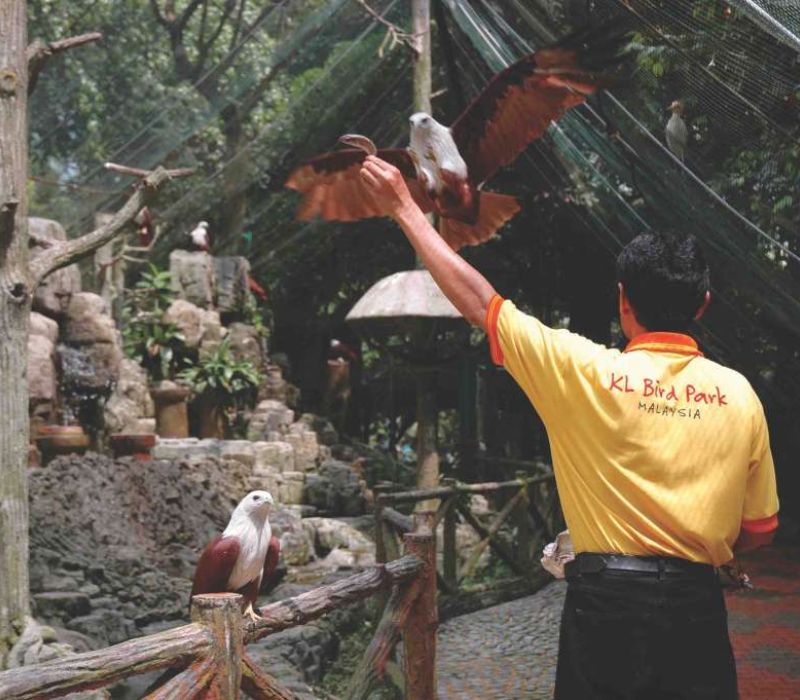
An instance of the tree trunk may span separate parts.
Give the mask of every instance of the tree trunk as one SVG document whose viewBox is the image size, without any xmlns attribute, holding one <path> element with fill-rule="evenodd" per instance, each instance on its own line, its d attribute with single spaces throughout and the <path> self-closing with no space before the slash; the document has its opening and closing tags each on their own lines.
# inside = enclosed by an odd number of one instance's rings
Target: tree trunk
<svg viewBox="0 0 800 700">
<path fill-rule="evenodd" d="M 247 214 L 247 187 L 250 159 L 249 151 L 245 149 L 245 132 L 242 115 L 234 108 L 229 108 L 222 111 L 223 131 L 225 138 L 225 160 L 227 164 L 222 175 L 222 187 L 224 198 L 215 234 L 216 241 L 236 242 L 243 230 Z"/>
<path fill-rule="evenodd" d="M 414 63 L 413 83 L 414 87 L 414 103 L 415 111 L 423 111 L 430 114 L 431 110 L 432 72 L 431 37 L 430 6 L 430 0 L 412 0 L 411 8 L 412 16 L 412 32 L 417 51 Z"/>
<path fill-rule="evenodd" d="M 28 499 L 26 466 L 29 436 L 27 370 L 27 345 L 32 286 L 28 275 L 26 182 L 27 178 L 27 40 L 25 0 L 4 0 L 0 5 L 0 339 L 0 495 L 0 668 L 5 667 L 8 652 L 16 637 L 22 630 L 29 612 L 28 557 Z"/>
</svg>

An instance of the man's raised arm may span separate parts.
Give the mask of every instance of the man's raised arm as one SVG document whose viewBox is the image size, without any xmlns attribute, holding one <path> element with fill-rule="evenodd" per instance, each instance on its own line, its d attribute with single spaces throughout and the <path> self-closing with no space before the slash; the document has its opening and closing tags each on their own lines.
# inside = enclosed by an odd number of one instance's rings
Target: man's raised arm
<svg viewBox="0 0 800 700">
<path fill-rule="evenodd" d="M 496 292 L 489 282 L 460 256 L 443 240 L 411 197 L 402 174 L 392 165 L 374 156 L 367 156 L 361 171 L 361 175 L 375 201 L 383 212 L 396 220 L 439 287 L 467 321 L 484 329 L 488 306 Z"/>
</svg>

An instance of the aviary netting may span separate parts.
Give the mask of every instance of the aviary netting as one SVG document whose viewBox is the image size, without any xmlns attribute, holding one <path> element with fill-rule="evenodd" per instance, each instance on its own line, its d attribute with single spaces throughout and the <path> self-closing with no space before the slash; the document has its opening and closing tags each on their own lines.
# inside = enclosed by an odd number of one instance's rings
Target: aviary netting
<svg viewBox="0 0 800 700">
<path fill-rule="evenodd" d="M 553 250 L 560 242 L 560 231 L 537 228 L 536 214 L 545 197 L 560 200 L 592 249 L 604 250 L 606 267 L 623 244 L 642 230 L 666 227 L 693 231 L 702 239 L 712 264 L 715 301 L 702 327 L 702 341 L 709 355 L 746 372 L 755 381 L 772 415 L 774 432 L 785 451 L 796 450 L 792 427 L 800 418 L 800 69 L 800 9 L 790 3 L 747 0 L 613 0 L 578 2 L 543 0 L 434 0 L 436 62 L 434 112 L 447 119 L 457 113 L 493 74 L 527 52 L 589 22 L 624 21 L 633 29 L 631 78 L 570 113 L 501 176 L 504 190 L 517 191 L 527 212 L 495 241 L 469 255 L 493 268 L 516 264 L 514 248 Z M 209 101 L 192 84 L 165 81 L 145 108 L 133 83 L 130 103 L 102 118 L 101 139 L 87 138 L 53 165 L 44 159 L 71 124 L 66 116 L 53 125 L 32 109 L 38 178 L 36 189 L 40 212 L 76 227 L 122 196 L 126 183 L 99 169 L 103 159 L 147 168 L 159 162 L 199 166 L 201 173 L 156 212 L 167 231 L 163 245 L 177 245 L 199 217 L 211 220 L 233 193 L 225 175 L 235 170 L 235 191 L 247 193 L 248 205 L 241 229 L 218 237 L 217 250 L 247 253 L 255 269 L 279 289 L 297 268 L 313 283 L 314 299 L 351 299 L 383 274 L 409 266 L 411 257 L 398 236 L 389 234 L 380 245 L 364 245 L 392 226 L 374 222 L 343 227 L 292 221 L 296 196 L 281 189 L 287 171 L 303 158 L 333 147 L 340 133 L 359 131 L 388 146 L 406 143 L 406 120 L 411 111 L 410 52 L 404 44 L 388 51 L 389 23 L 407 28 L 406 5 L 398 0 L 368 3 L 385 21 L 379 21 L 357 0 L 312 3 L 284 0 L 255 15 L 251 30 L 227 43 L 208 65 L 209 75 L 224 74 L 220 92 Z M 270 69 L 276 72 L 248 122 L 243 146 L 232 156 L 219 147 L 223 112 L 249 94 Z M 674 156 L 665 144 L 666 108 L 674 100 L 682 100 L 691 136 L 685 163 Z M 357 250 L 361 269 L 349 268 L 347 254 Z M 248 248 L 239 235 L 252 230 L 254 245 Z M 156 72 L 166 59 L 152 50 Z M 83 53 L 66 65 L 79 68 Z M 47 99 L 41 85 L 37 99 Z"/>
</svg>

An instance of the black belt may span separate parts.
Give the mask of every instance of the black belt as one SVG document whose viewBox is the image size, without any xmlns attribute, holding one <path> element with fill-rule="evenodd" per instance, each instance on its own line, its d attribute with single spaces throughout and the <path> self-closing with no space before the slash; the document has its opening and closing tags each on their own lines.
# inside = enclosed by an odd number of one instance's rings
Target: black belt
<svg viewBox="0 0 800 700">
<path fill-rule="evenodd" d="M 567 579 L 575 578 L 585 574 L 597 574 L 603 571 L 619 571 L 660 576 L 669 575 L 680 575 L 696 577 L 712 577 L 716 572 L 712 565 L 687 560 L 675 557 L 648 557 L 616 554 L 592 553 L 578 553 L 575 560 L 565 563 L 565 574 Z"/>
</svg>

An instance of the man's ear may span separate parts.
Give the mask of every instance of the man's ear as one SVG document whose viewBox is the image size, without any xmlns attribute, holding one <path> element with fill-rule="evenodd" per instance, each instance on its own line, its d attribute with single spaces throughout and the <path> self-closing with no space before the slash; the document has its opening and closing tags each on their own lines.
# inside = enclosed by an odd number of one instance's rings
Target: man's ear
<svg viewBox="0 0 800 700">
<path fill-rule="evenodd" d="M 707 290 L 704 297 L 704 300 L 694 316 L 694 320 L 697 321 L 703 316 L 709 305 L 711 300 L 711 294 L 710 290 Z"/>
<path fill-rule="evenodd" d="M 620 316 L 625 315 L 629 315 L 633 313 L 633 310 L 625 292 L 623 284 L 620 282 L 618 283 L 619 297 L 619 310 Z"/>
</svg>

